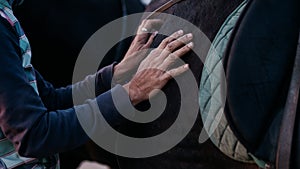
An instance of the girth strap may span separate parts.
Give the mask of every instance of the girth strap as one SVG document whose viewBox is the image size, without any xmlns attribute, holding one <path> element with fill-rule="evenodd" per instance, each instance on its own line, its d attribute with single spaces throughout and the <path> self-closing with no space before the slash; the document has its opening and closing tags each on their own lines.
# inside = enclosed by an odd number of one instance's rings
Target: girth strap
<svg viewBox="0 0 300 169">
<path fill-rule="evenodd" d="M 290 167 L 291 153 L 293 136 L 296 116 L 299 97 L 300 79 L 300 35 L 299 38 L 297 47 L 297 51 L 295 59 L 293 71 L 288 95 L 281 124 L 281 126 L 278 143 L 276 162 L 276 168 L 279 169 L 289 169 Z"/>
</svg>

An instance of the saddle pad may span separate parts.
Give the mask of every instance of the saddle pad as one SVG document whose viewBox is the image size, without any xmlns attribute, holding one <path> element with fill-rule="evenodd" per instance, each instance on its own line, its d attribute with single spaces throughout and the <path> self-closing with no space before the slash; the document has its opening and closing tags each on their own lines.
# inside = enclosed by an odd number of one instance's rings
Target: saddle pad
<svg viewBox="0 0 300 169">
<path fill-rule="evenodd" d="M 225 75 L 222 62 L 222 59 L 233 29 L 241 13 L 245 7 L 248 1 L 244 1 L 241 5 L 237 7 L 225 21 L 216 36 L 208 53 L 204 66 L 201 79 L 199 93 L 199 100 L 201 116 L 204 124 L 205 129 L 213 143 L 225 154 L 233 159 L 238 161 L 250 163 L 255 163 L 252 159 L 248 154 L 246 149 L 238 140 L 232 131 L 224 114 L 224 110 L 225 100 L 221 90 L 222 84 L 221 85 L 222 75 Z"/>
</svg>

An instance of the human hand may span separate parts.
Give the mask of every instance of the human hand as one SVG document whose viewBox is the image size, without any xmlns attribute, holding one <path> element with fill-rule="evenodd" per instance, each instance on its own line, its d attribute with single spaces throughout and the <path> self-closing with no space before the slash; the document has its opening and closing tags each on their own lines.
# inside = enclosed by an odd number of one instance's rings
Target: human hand
<svg viewBox="0 0 300 169">
<path fill-rule="evenodd" d="M 171 69 L 170 68 L 177 59 L 182 56 L 188 52 L 192 49 L 194 45 L 191 41 L 193 37 L 192 34 L 183 35 L 183 31 L 177 31 L 169 37 L 165 38 L 157 48 L 151 51 L 149 55 L 143 60 L 138 68 L 137 72 L 134 76 L 131 81 L 123 86 L 128 93 L 131 101 L 134 106 L 142 101 L 146 100 L 155 95 L 155 89 L 160 89 L 167 84 L 168 81 L 174 77 L 188 70 L 188 64 Z"/>
<path fill-rule="evenodd" d="M 154 38 L 157 34 L 157 30 L 161 27 L 162 23 L 162 20 L 158 19 L 151 19 L 147 20 L 143 20 L 139 27 L 138 28 L 137 33 L 128 50 L 121 62 L 114 67 L 114 81 L 117 83 L 121 83 L 125 80 L 127 76 L 125 75 L 129 75 L 133 73 L 137 68 L 140 63 L 146 56 L 148 50 L 153 41 Z"/>
</svg>

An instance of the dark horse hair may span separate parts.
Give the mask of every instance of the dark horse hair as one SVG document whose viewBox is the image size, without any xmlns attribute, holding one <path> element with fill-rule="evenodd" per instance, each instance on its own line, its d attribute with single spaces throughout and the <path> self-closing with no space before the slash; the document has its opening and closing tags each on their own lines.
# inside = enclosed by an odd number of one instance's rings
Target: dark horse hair
<svg viewBox="0 0 300 169">
<path fill-rule="evenodd" d="M 235 161 L 226 156 L 216 148 L 210 140 L 209 140 L 202 144 L 199 143 L 198 140 L 203 124 L 200 117 L 198 113 L 198 117 L 190 133 L 176 146 L 167 152 L 157 156 L 143 159 L 138 159 L 118 158 L 119 167 L 123 169 L 167 169 L 165 168 L 180 169 L 184 168 L 189 169 L 215 169 L 226 168 L 230 169 L 255 168 L 257 167 L 254 165 L 246 164 Z M 214 37 L 225 20 L 229 15 L 243 0 L 186 0 L 169 9 L 169 10 L 165 12 L 182 18 L 192 23 L 196 26 L 207 36 L 210 41 L 213 41 Z M 167 96 L 168 102 L 167 106 L 162 116 L 151 124 L 151 126 L 145 126 L 139 127 L 135 126 L 131 128 L 127 126 L 128 131 L 139 132 L 143 134 L 153 135 L 166 129 L 173 123 L 178 114 L 180 103 L 180 97 L 192 101 L 189 96 L 192 94 L 187 93 L 183 96 L 180 95 L 175 81 L 171 81 L 163 90 Z M 189 65 L 197 81 L 200 82 L 203 64 L 194 52 L 192 52 L 182 58 Z M 167 2 L 166 0 L 155 0 L 147 7 L 146 11 L 154 11 L 160 4 Z M 156 40 L 153 45 L 154 47 L 160 43 L 162 36 L 156 38 Z M 140 105 L 141 108 L 146 108 L 148 104 Z M 185 28 L 182 29 L 186 32 L 190 32 L 192 31 Z M 202 44 L 195 44 L 195 48 L 199 47 Z M 140 131 L 136 131 L 137 127 Z M 166 25 L 167 27 L 172 25 Z"/>
</svg>

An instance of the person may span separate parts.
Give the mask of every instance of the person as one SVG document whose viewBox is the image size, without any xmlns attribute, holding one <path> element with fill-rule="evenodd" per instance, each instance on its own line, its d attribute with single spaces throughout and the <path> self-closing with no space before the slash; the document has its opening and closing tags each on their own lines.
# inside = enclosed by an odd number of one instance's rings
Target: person
<svg viewBox="0 0 300 169">
<path fill-rule="evenodd" d="M 13 14 L 12 7 L 21 4 L 22 1 L 14 0 L 0 0 L 0 121 L 0 168 L 59 168 L 59 158 L 57 154 L 74 148 L 87 142 L 89 137 L 83 129 L 76 115 L 76 109 L 80 109 L 84 116 L 89 117 L 93 117 L 93 113 L 98 113 L 91 109 L 92 104 L 96 104 L 111 126 L 115 126 L 125 123 L 120 117 L 111 95 L 118 96 L 118 102 L 122 102 L 122 98 L 129 98 L 132 105 L 136 105 L 153 95 L 152 91 L 155 89 L 160 89 L 173 77 L 183 73 L 188 69 L 188 65 L 184 65 L 170 69 L 175 60 L 187 53 L 193 48 L 192 34 L 185 34 L 180 30 L 165 38 L 158 47 L 149 52 L 145 52 L 145 49 L 149 48 L 158 31 L 151 33 L 142 31 L 154 29 L 163 23 L 161 20 L 153 19 L 143 21 L 137 30 L 137 34 L 121 62 L 112 64 L 103 68 L 95 73 L 88 76 L 83 80 L 63 88 L 55 88 L 48 82 L 41 75 L 30 63 L 31 55 L 30 45 L 22 29 L 20 24 Z M 82 97 L 82 103 L 74 105 L 72 94 L 80 93 Z M 135 75 L 128 82 L 124 82 L 124 78 L 128 72 L 132 72 L 133 70 L 137 70 Z M 96 98 L 89 93 L 91 84 L 95 84 Z M 127 105 L 121 104 L 125 110 Z M 97 122 L 97 126 L 101 126 L 101 122 Z M 111 85 L 113 81 L 115 85 Z"/>
</svg>

